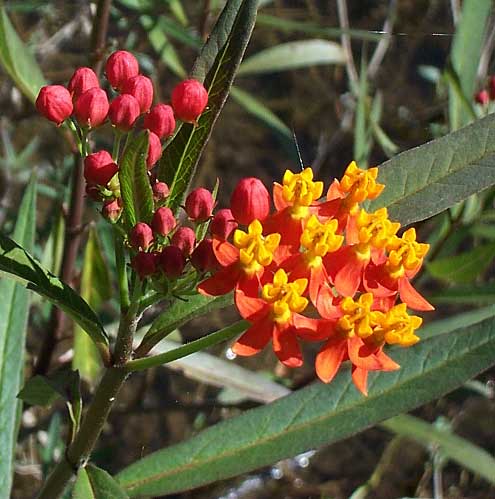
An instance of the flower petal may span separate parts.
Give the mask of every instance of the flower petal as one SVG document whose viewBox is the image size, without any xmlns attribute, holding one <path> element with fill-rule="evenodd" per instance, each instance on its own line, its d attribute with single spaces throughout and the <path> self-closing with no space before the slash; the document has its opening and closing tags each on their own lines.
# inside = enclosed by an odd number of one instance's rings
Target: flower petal
<svg viewBox="0 0 495 499">
<path fill-rule="evenodd" d="M 234 288 L 239 278 L 240 271 L 236 264 L 222 269 L 209 278 L 199 284 L 197 288 L 200 293 L 206 296 L 218 296 L 229 293 Z"/>
<path fill-rule="evenodd" d="M 399 294 L 402 301 L 407 304 L 408 307 L 415 310 L 424 311 L 429 311 L 434 310 L 434 307 L 422 296 L 417 292 L 410 282 L 408 278 L 404 276 L 405 277 L 400 278 L 398 284 Z"/>
<path fill-rule="evenodd" d="M 235 303 L 238 310 L 241 316 L 251 322 L 255 322 L 260 319 L 262 315 L 268 313 L 269 306 L 266 302 L 259 298 L 252 297 L 245 294 L 242 290 L 238 289 L 235 293 Z"/>
<path fill-rule="evenodd" d="M 345 357 L 347 352 L 347 347 L 346 340 L 332 338 L 324 345 L 316 357 L 315 366 L 317 375 L 323 382 L 328 383 L 333 379 Z"/>
<path fill-rule="evenodd" d="M 369 348 L 359 337 L 353 337 L 348 340 L 348 355 L 353 365 L 366 370 L 382 370 L 382 363 L 374 356 L 374 349 Z"/>
<path fill-rule="evenodd" d="M 274 326 L 272 321 L 267 316 L 263 320 L 255 322 L 237 341 L 232 347 L 232 351 L 238 355 L 243 356 L 251 356 L 261 351 L 268 343 L 272 337 Z"/>
<path fill-rule="evenodd" d="M 363 395 L 367 396 L 368 394 L 367 387 L 367 383 L 368 371 L 364 369 L 357 367 L 353 367 L 352 372 L 352 378 L 355 385 Z"/>
<path fill-rule="evenodd" d="M 239 250 L 229 242 L 213 238 L 213 250 L 218 262 L 222 267 L 226 267 L 231 265 L 239 260 Z"/>
<path fill-rule="evenodd" d="M 303 360 L 302 355 L 297 338 L 295 329 L 289 325 L 282 325 L 275 323 L 275 326 L 273 330 L 273 348 L 275 353 L 281 362 L 288 367 L 294 368 L 299 367 L 303 364 Z"/>
</svg>

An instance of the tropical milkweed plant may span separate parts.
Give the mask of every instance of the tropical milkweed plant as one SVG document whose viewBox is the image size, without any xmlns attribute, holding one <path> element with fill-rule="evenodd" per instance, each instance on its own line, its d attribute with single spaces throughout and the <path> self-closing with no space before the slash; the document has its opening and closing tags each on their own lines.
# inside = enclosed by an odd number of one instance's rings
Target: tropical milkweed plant
<svg viewBox="0 0 495 499">
<path fill-rule="evenodd" d="M 79 188 L 105 221 L 107 231 L 113 234 L 114 276 L 119 291 L 120 319 L 115 335 L 106 330 L 94 308 L 99 304 L 47 270 L 32 254 L 37 180 L 33 178 L 26 189 L 12 237 L 0 232 L 0 260 L 1 280 L 0 327 L 2 370 L 12 376 L 2 378 L 0 413 L 2 423 L 0 477 L 9 494 L 17 427 L 18 396 L 28 404 L 47 403 L 63 395 L 69 408 L 70 424 L 66 447 L 37 497 L 45 499 L 60 497 L 71 484 L 74 498 L 155 496 L 181 491 L 246 472 L 321 445 L 333 442 L 432 400 L 452 390 L 495 363 L 493 316 L 464 326 L 462 321 L 436 334 L 422 335 L 423 317 L 435 309 L 414 285 L 430 246 L 420 240 L 411 224 L 431 217 L 495 183 L 495 118 L 490 115 L 443 137 L 398 155 L 378 167 L 366 168 L 352 161 L 340 179 L 317 178 L 311 167 L 289 169 L 271 187 L 251 176 L 242 179 L 230 194 L 230 206 L 220 207 L 216 201 L 219 185 L 212 191 L 202 187 L 189 190 L 200 157 L 227 97 L 256 21 L 257 0 L 228 0 L 189 75 L 173 89 L 169 104 L 153 104 L 153 83 L 141 74 L 137 59 L 128 51 L 118 49 L 105 57 L 104 78 L 96 68 L 78 67 L 67 85 L 46 85 L 26 89 L 40 114 L 61 128 L 79 156 Z M 214 425 L 183 442 L 145 456 L 113 476 L 91 464 L 91 455 L 121 388 L 133 373 L 159 366 L 223 342 L 230 342 L 233 354 L 250 357 L 269 347 L 284 366 L 295 369 L 303 364 L 303 344 L 316 344 L 315 382 L 273 402 Z M 78 371 L 61 371 L 21 381 L 22 341 L 29 304 L 28 290 L 49 301 L 75 323 L 79 333 L 100 358 L 104 369 L 91 400 L 82 405 Z M 235 303 L 239 319 L 222 329 L 168 351 L 155 352 L 164 338 L 187 321 Z M 161 311 L 143 334 L 143 317 L 151 307 Z M 104 126 L 112 126 L 113 144 L 103 146 L 99 135 Z M 90 233 L 85 258 L 97 259 L 95 234 Z M 19 69 L 13 60 L 10 75 Z"/>
</svg>

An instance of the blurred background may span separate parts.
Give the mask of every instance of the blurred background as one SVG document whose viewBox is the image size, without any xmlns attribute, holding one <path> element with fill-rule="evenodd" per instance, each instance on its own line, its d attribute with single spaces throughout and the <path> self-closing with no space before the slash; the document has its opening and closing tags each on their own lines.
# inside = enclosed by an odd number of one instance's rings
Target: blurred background
<svg viewBox="0 0 495 499">
<path fill-rule="evenodd" d="M 261 0 L 257 25 L 233 89 L 201 161 L 195 184 L 211 188 L 220 179 L 219 204 L 227 206 L 233 186 L 243 176 L 256 175 L 268 184 L 281 178 L 284 171 L 310 165 L 327 186 L 354 158 L 362 166 L 377 166 L 394 155 L 440 136 L 492 111 L 492 102 L 477 104 L 474 94 L 488 87 L 494 67 L 495 16 L 488 2 L 449 0 Z M 111 473 L 161 447 L 184 440 L 205 427 L 314 381 L 312 361 L 317 350 L 307 350 L 305 367 L 290 372 L 276 363 L 271 352 L 235 363 L 256 372 L 266 382 L 253 397 L 245 372 L 232 370 L 233 356 L 227 348 L 216 349 L 217 361 L 207 356 L 134 375 L 124 389 L 93 459 Z M 432 445 L 416 443 L 378 426 L 339 443 L 276 464 L 271 468 L 173 497 L 243 499 L 286 498 L 409 497 L 494 498 L 495 486 L 443 455 Z M 7 234 L 15 221 L 20 198 L 33 169 L 38 170 L 39 188 L 36 256 L 55 273 L 59 271 L 73 157 L 59 130 L 38 115 L 17 84 L 0 67 L 0 225 Z M 450 313 L 494 304 L 493 263 L 495 248 L 493 192 L 485 192 L 418 226 L 420 237 L 432 244 L 429 263 L 416 284 L 437 307 L 436 318 L 448 317 Z M 157 101 L 168 102 L 172 88 L 187 74 L 223 3 L 219 0 L 113 0 L 111 7 L 107 51 L 126 48 L 137 56 L 142 72 L 153 79 Z M 19 51 L 30 50 L 47 82 L 66 84 L 77 66 L 87 65 L 96 5 L 88 1 L 11 0 L 0 3 L 3 19 L 19 35 Z M 414 412 L 436 430 L 456 433 L 493 454 L 495 450 L 495 411 L 492 369 L 455 392 Z M 13 497 L 21 499 L 31 497 L 63 448 L 66 414 L 62 402 L 53 409 L 27 408 L 23 413 Z M 27 376 L 31 371 L 50 312 L 48 304 L 33 299 L 28 338 Z M 175 341 L 190 340 L 220 327 L 235 318 L 235 311 L 226 309 L 187 325 L 172 336 Z M 85 238 L 91 225 L 98 233 L 101 262 L 111 270 L 111 234 L 88 199 L 84 216 Z M 72 332 L 68 329 L 57 346 L 55 366 L 72 362 Z M 109 325 L 119 312 L 110 284 L 100 314 Z M 89 398 L 98 367 L 85 379 L 84 398 Z M 81 272 L 83 255 L 76 266 Z"/>
</svg>

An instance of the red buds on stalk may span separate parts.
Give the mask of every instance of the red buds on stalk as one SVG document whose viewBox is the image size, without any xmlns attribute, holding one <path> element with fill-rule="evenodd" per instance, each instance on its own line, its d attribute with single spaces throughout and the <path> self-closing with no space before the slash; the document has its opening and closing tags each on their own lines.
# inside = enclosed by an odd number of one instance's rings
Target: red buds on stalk
<svg viewBox="0 0 495 499">
<path fill-rule="evenodd" d="M 194 247 L 196 240 L 196 236 L 194 231 L 189 227 L 182 226 L 178 228 L 173 235 L 171 239 L 172 245 L 176 246 L 181 249 L 182 252 L 186 257 L 190 255 Z"/>
<path fill-rule="evenodd" d="M 176 116 L 184 122 L 195 123 L 206 107 L 208 100 L 208 93 L 202 84 L 198 80 L 190 79 L 181 82 L 174 88 L 171 96 L 172 106 Z"/>
<path fill-rule="evenodd" d="M 111 122 L 114 126 L 120 130 L 127 132 L 133 127 L 134 123 L 140 114 L 140 109 L 138 101 L 130 94 L 123 94 L 118 96 L 111 102 L 108 114 Z"/>
<path fill-rule="evenodd" d="M 113 88 L 120 89 L 127 80 L 139 74 L 139 65 L 137 59 L 129 52 L 121 50 L 122 51 L 117 51 L 111 54 L 107 61 L 105 70 L 107 78 Z"/>
<path fill-rule="evenodd" d="M 163 248 L 163 249 L 159 257 L 159 264 L 161 269 L 165 275 L 169 278 L 174 279 L 180 276 L 184 270 L 186 262 L 185 258 L 181 250 L 175 246 L 171 245 Z"/>
<path fill-rule="evenodd" d="M 105 186 L 118 171 L 118 165 L 113 160 L 110 154 L 107 151 L 103 150 L 89 155 L 84 159 L 84 176 L 87 182 L 91 184 L 95 184 Z"/>
<path fill-rule="evenodd" d="M 162 156 L 162 146 L 160 140 L 158 136 L 152 132 L 149 132 L 149 140 L 147 160 L 147 166 L 150 170 Z"/>
<path fill-rule="evenodd" d="M 73 105 L 70 93 L 66 88 L 60 85 L 49 85 L 41 88 L 41 89 L 36 100 L 36 108 L 39 113 L 49 120 L 59 125 L 71 115 L 73 110 Z"/>
<path fill-rule="evenodd" d="M 157 270 L 157 254 L 153 253 L 139 252 L 131 259 L 131 266 L 139 275 L 140 279 L 144 279 L 144 278 L 154 274 Z"/>
<path fill-rule="evenodd" d="M 143 222 L 140 222 L 135 225 L 130 234 L 130 242 L 133 248 L 137 250 L 141 250 L 146 251 L 152 243 L 154 239 L 153 234 L 151 227 L 147 224 Z"/>
<path fill-rule="evenodd" d="M 231 197 L 231 210 L 236 221 L 243 225 L 249 225 L 253 220 L 257 219 L 261 221 L 267 217 L 270 211 L 270 195 L 261 180 L 254 177 L 241 179 L 237 185 Z"/>
<path fill-rule="evenodd" d="M 153 86 L 152 81 L 148 77 L 141 75 L 137 75 L 125 81 L 122 86 L 121 90 L 122 94 L 128 94 L 133 96 L 139 103 L 141 113 L 149 112 L 153 101 Z"/>
<path fill-rule="evenodd" d="M 167 207 L 161 207 L 156 210 L 153 216 L 151 225 L 154 233 L 158 234 L 162 236 L 167 236 L 175 227 L 177 222 L 171 209 Z"/>
<path fill-rule="evenodd" d="M 79 67 L 74 73 L 70 80 L 68 85 L 68 89 L 74 100 L 76 100 L 82 94 L 86 91 L 92 88 L 99 88 L 99 83 L 98 78 L 96 74 L 91 68 L 87 67 Z"/>
<path fill-rule="evenodd" d="M 485 89 L 483 89 L 475 94 L 475 101 L 479 104 L 483 106 L 487 105 L 490 101 L 490 97 L 489 92 Z"/>
<path fill-rule="evenodd" d="M 220 239 L 225 240 L 229 237 L 232 232 L 238 227 L 238 223 L 235 220 L 231 210 L 229 209 L 220 209 L 214 216 L 210 224 L 209 228 L 212 235 Z"/>
<path fill-rule="evenodd" d="M 213 248 L 212 239 L 206 238 L 199 243 L 191 255 L 190 259 L 191 263 L 195 268 L 201 272 L 205 272 L 213 270 L 217 267 L 218 263 L 214 253 Z"/>
<path fill-rule="evenodd" d="M 163 182 L 157 182 L 152 186 L 153 194 L 154 201 L 158 203 L 159 202 L 166 199 L 168 197 L 169 193 L 169 188 L 167 184 Z"/>
<path fill-rule="evenodd" d="M 113 199 L 105 202 L 102 208 L 102 213 L 103 217 L 112 223 L 116 223 L 120 216 L 122 211 L 122 207 L 120 199 Z"/>
<path fill-rule="evenodd" d="M 185 204 L 185 210 L 190 219 L 196 222 L 204 222 L 211 216 L 214 205 L 213 197 L 211 192 L 204 188 L 198 188 L 194 190 L 187 196 Z"/>
<path fill-rule="evenodd" d="M 106 92 L 102 89 L 97 87 L 93 87 L 80 95 L 75 102 L 74 109 L 74 113 L 79 124 L 83 127 L 89 126 L 89 127 L 94 128 L 102 124 L 105 120 L 109 111 L 109 105 Z"/>
<path fill-rule="evenodd" d="M 149 130 L 154 133 L 160 138 L 166 138 L 172 135 L 176 126 L 173 110 L 171 106 L 164 104 L 158 104 L 152 108 L 150 112 L 144 117 L 144 128 Z"/>
</svg>

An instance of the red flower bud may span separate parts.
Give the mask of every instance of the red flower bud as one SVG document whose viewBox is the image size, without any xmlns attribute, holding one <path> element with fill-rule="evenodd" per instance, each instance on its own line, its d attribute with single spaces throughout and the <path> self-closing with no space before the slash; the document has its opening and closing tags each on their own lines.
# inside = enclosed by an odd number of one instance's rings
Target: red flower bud
<svg viewBox="0 0 495 499">
<path fill-rule="evenodd" d="M 167 207 L 161 207 L 156 210 L 153 216 L 151 225 L 154 232 L 162 236 L 167 236 L 176 226 L 177 222 L 171 209 Z"/>
<path fill-rule="evenodd" d="M 201 272 L 205 272 L 215 270 L 218 266 L 218 262 L 216 258 L 213 250 L 212 239 L 206 238 L 199 243 L 192 253 L 190 259 L 191 263 L 195 268 Z"/>
<path fill-rule="evenodd" d="M 134 123 L 140 114 L 140 109 L 139 104 L 135 97 L 129 94 L 123 94 L 118 96 L 111 102 L 108 114 L 111 122 L 114 126 L 120 130 L 127 132 L 133 127 Z"/>
<path fill-rule="evenodd" d="M 212 220 L 209 227 L 211 234 L 222 240 L 226 240 L 230 235 L 238 226 L 230 209 L 222 209 L 217 211 Z"/>
<path fill-rule="evenodd" d="M 161 138 L 166 138 L 172 135 L 175 129 L 176 125 L 172 107 L 165 104 L 158 104 L 152 108 L 150 112 L 144 117 L 144 128 L 149 130 Z"/>
<path fill-rule="evenodd" d="M 139 67 L 137 59 L 130 53 L 126 51 L 116 51 L 109 56 L 106 65 L 106 75 L 108 80 L 113 88 L 120 89 L 126 80 L 138 75 L 139 71 Z"/>
<path fill-rule="evenodd" d="M 249 225 L 253 220 L 257 219 L 262 221 L 269 215 L 270 209 L 270 196 L 264 184 L 258 178 L 250 177 L 239 181 L 231 197 L 231 210 L 236 221 L 240 224 L 245 225 Z"/>
<path fill-rule="evenodd" d="M 92 88 L 96 88 L 100 87 L 98 78 L 95 72 L 91 68 L 87 67 L 79 67 L 74 73 L 70 80 L 68 85 L 68 89 L 71 94 L 73 99 L 77 99 L 81 94 L 88 90 Z"/>
<path fill-rule="evenodd" d="M 88 183 L 93 184 L 101 185 L 105 186 L 118 171 L 118 165 L 113 160 L 110 154 L 107 151 L 103 150 L 89 155 L 84 159 L 84 177 Z"/>
<path fill-rule="evenodd" d="M 159 263 L 162 270 L 165 275 L 169 278 L 175 279 L 181 275 L 184 269 L 186 262 L 185 258 L 181 250 L 175 246 L 171 245 L 163 248 L 162 252 L 159 257 Z"/>
<path fill-rule="evenodd" d="M 152 186 L 153 192 L 154 201 L 158 203 L 159 202 L 167 198 L 170 192 L 169 188 L 167 184 L 163 182 L 157 182 Z"/>
<path fill-rule="evenodd" d="M 475 94 L 475 101 L 479 104 L 483 106 L 487 105 L 489 103 L 490 97 L 489 92 L 485 89 L 483 89 Z"/>
<path fill-rule="evenodd" d="M 36 108 L 39 113 L 49 120 L 59 125 L 71 115 L 73 110 L 73 105 L 70 93 L 66 88 L 60 85 L 49 85 L 41 88 L 36 101 Z"/>
<path fill-rule="evenodd" d="M 196 236 L 194 231 L 189 227 L 179 227 L 173 235 L 171 239 L 171 244 L 180 248 L 183 253 L 186 257 L 190 255 L 194 247 L 196 240 Z"/>
<path fill-rule="evenodd" d="M 208 102 L 208 94 L 205 88 L 199 81 L 192 79 L 181 82 L 173 89 L 171 99 L 174 112 L 176 116 L 184 122 L 195 123 L 204 110 Z"/>
<path fill-rule="evenodd" d="M 120 216 L 122 211 L 122 207 L 120 199 L 116 199 L 110 200 L 105 202 L 102 208 L 102 213 L 103 217 L 113 223 L 117 222 Z"/>
<path fill-rule="evenodd" d="M 157 265 L 158 255 L 155 253 L 138 252 L 131 260 L 131 266 L 138 274 L 141 280 L 145 278 L 154 274 L 157 270 Z"/>
<path fill-rule="evenodd" d="M 150 110 L 153 100 L 153 85 L 151 79 L 142 75 L 138 75 L 125 81 L 122 87 L 122 93 L 131 95 L 136 98 L 139 104 L 141 113 L 145 113 Z"/>
<path fill-rule="evenodd" d="M 152 243 L 154 239 L 153 234 L 151 227 L 147 224 L 143 222 L 140 222 L 135 225 L 130 234 L 130 242 L 132 247 L 137 250 L 141 250 L 146 251 Z"/>
<path fill-rule="evenodd" d="M 211 192 L 204 188 L 198 188 L 194 190 L 187 196 L 185 204 L 185 211 L 192 220 L 196 222 L 204 222 L 211 216 L 214 205 L 213 197 Z"/>
<path fill-rule="evenodd" d="M 148 169 L 151 169 L 155 164 L 162 156 L 162 145 L 158 136 L 152 132 L 149 132 L 149 142 L 147 159 L 147 163 Z"/>
<path fill-rule="evenodd" d="M 77 120 L 82 127 L 87 126 L 94 128 L 105 122 L 109 109 L 109 105 L 107 96 L 104 90 L 97 87 L 93 87 L 80 95 L 75 102 L 74 110 Z"/>
<path fill-rule="evenodd" d="M 489 82 L 489 90 L 490 98 L 491 100 L 495 100 L 495 76 L 491 76 Z"/>
</svg>

